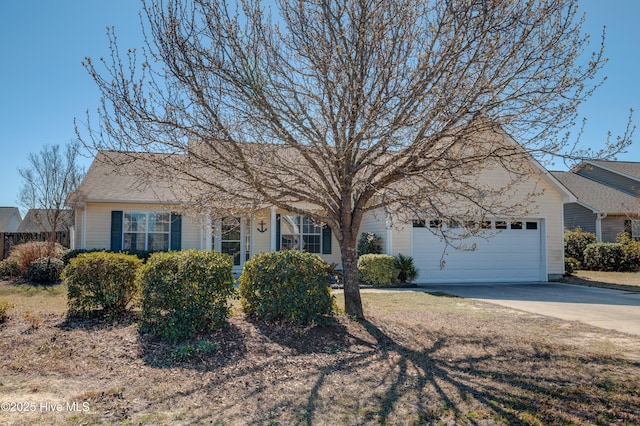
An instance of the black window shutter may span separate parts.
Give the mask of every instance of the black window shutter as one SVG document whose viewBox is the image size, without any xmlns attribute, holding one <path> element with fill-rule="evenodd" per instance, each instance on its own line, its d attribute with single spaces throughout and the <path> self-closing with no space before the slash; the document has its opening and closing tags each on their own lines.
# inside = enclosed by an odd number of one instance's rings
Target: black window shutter
<svg viewBox="0 0 640 426">
<path fill-rule="evenodd" d="M 280 214 L 276 214 L 276 251 L 279 251 L 281 248 L 281 225 L 280 220 L 281 216 Z"/>
<path fill-rule="evenodd" d="M 331 254 L 332 248 L 331 249 L 332 235 L 331 230 L 329 226 L 328 225 L 324 225 L 322 229 L 322 254 Z"/>
<path fill-rule="evenodd" d="M 171 226 L 170 230 L 171 236 L 170 240 L 171 240 L 170 250 L 174 250 L 177 251 L 181 250 L 181 228 L 182 220 L 181 215 L 175 213 L 171 213 Z"/>
<path fill-rule="evenodd" d="M 111 211 L 111 236 L 110 249 L 113 251 L 118 251 L 122 250 L 123 228 L 123 211 Z"/>
</svg>

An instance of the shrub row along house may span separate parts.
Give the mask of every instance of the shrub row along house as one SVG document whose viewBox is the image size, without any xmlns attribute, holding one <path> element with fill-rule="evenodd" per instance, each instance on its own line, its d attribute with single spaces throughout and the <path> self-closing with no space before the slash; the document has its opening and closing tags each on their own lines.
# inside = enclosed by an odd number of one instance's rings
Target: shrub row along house
<svg viewBox="0 0 640 426">
<path fill-rule="evenodd" d="M 161 179 L 140 179 L 141 168 L 150 167 L 148 160 L 151 156 L 163 154 L 99 151 L 83 181 L 69 201 L 75 211 L 73 247 L 80 249 L 143 250 L 154 251 L 191 249 L 214 250 L 229 254 L 234 258 L 234 273 L 238 274 L 247 260 L 256 253 L 287 249 L 301 250 L 319 254 L 326 262 L 340 265 L 341 257 L 338 244 L 330 229 L 303 216 L 266 205 L 259 205 L 248 214 L 230 209 L 227 215 L 211 215 L 205 207 L 189 205 L 185 187 L 178 188 Z M 412 256 L 419 274 L 417 283 L 437 282 L 546 281 L 563 275 L 563 203 L 576 203 L 576 197 L 529 155 L 514 156 L 513 161 L 523 161 L 519 168 L 528 176 L 512 188 L 513 205 L 520 205 L 524 199 L 529 206 L 526 212 L 517 212 L 500 217 L 478 216 L 461 223 L 436 217 L 418 217 L 394 224 L 382 211 L 367 212 L 359 232 L 373 232 L 381 237 L 382 252 L 391 255 L 403 254 Z M 489 160 L 476 176 L 478 188 L 499 187 L 512 180 L 507 171 Z M 518 145 L 508 136 L 501 133 L 502 142 L 513 147 Z M 466 231 L 474 227 L 481 231 L 469 236 Z"/>
</svg>

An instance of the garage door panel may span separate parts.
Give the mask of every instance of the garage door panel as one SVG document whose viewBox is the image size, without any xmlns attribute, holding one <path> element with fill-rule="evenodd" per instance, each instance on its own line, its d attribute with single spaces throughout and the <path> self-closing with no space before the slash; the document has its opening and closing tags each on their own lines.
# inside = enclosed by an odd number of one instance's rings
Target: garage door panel
<svg viewBox="0 0 640 426">
<path fill-rule="evenodd" d="M 483 238 L 475 237 L 466 239 L 462 242 L 469 247 L 476 243 L 476 249 L 472 251 L 464 250 L 457 250 L 452 247 L 447 247 L 443 256 L 445 244 L 443 239 L 426 228 L 413 228 L 412 253 L 419 275 L 418 282 L 477 282 L 500 281 L 536 281 L 541 279 L 541 233 L 539 225 L 538 229 L 504 230 L 491 230 L 491 238 Z M 442 259 L 444 263 L 444 268 L 440 268 Z"/>
</svg>

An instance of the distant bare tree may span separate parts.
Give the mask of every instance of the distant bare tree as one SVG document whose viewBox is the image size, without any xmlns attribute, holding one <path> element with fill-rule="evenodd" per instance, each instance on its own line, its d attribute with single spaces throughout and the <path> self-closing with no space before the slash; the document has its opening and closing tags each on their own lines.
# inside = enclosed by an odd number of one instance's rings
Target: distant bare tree
<svg viewBox="0 0 640 426">
<path fill-rule="evenodd" d="M 66 200 L 71 193 L 76 190 L 84 175 L 84 171 L 77 163 L 78 149 L 79 143 L 68 143 L 62 153 L 59 145 L 45 145 L 39 153 L 30 153 L 27 158 L 29 163 L 28 167 L 17 169 L 23 181 L 19 194 L 19 202 L 25 209 L 35 209 L 34 218 L 41 230 L 48 235 L 47 240 L 52 246 L 56 240 L 56 232 L 66 230 L 69 210 L 65 210 Z"/>
<path fill-rule="evenodd" d="M 598 152 L 580 151 L 566 133 L 577 117 L 577 109 L 599 83 L 595 78 L 604 63 L 602 45 L 584 63 L 580 62 L 590 38 L 582 33 L 577 0 L 501 1 L 441 0 L 353 0 L 275 1 L 273 12 L 258 1 L 165 0 L 143 2 L 144 50 L 120 54 L 113 29 L 109 34 L 112 54 L 98 64 L 89 58 L 83 63 L 104 96 L 97 127 L 91 125 L 90 115 L 78 136 L 92 148 L 165 153 L 137 159 L 154 163 L 152 167 L 140 167 L 141 177 L 156 180 L 163 172 L 179 186 L 194 185 L 192 206 L 247 209 L 271 204 L 329 225 L 339 242 L 345 279 L 345 312 L 363 318 L 357 275 L 356 246 L 360 226 L 366 211 L 382 211 L 387 221 L 425 217 L 462 219 L 487 214 L 524 214 L 528 206 L 508 202 L 516 182 L 523 182 L 532 171 L 523 166 L 522 156 L 602 157 L 619 151 L 630 143 L 630 131 Z M 513 181 L 484 186 L 476 177 L 485 167 L 501 167 L 509 171 Z M 509 134 L 518 144 L 505 144 Z"/>
</svg>

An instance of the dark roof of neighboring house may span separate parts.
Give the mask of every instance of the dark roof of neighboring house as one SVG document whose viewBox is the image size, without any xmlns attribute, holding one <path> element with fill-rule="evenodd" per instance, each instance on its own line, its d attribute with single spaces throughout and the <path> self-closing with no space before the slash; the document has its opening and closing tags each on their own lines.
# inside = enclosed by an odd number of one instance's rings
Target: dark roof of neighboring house
<svg viewBox="0 0 640 426">
<path fill-rule="evenodd" d="M 640 162 L 611 161 L 605 160 L 591 160 L 586 162 L 602 167 L 638 180 L 640 180 Z"/>
<path fill-rule="evenodd" d="M 21 221 L 21 216 L 18 207 L 0 207 L 0 232 L 4 231 L 9 224 L 14 215 L 17 215 L 19 221 Z"/>
<path fill-rule="evenodd" d="M 631 195 L 595 181 L 584 177 L 572 172 L 563 172 L 555 171 L 550 173 L 576 196 L 579 202 L 599 212 L 611 214 L 628 214 L 638 210 L 640 203 L 640 199 Z"/>
<path fill-rule="evenodd" d="M 18 228 L 17 232 L 27 232 L 34 233 L 51 231 L 52 227 L 48 217 L 46 209 L 30 209 Z M 61 219 L 57 229 L 60 230 L 65 229 L 72 225 L 72 210 L 62 210 Z"/>
</svg>

